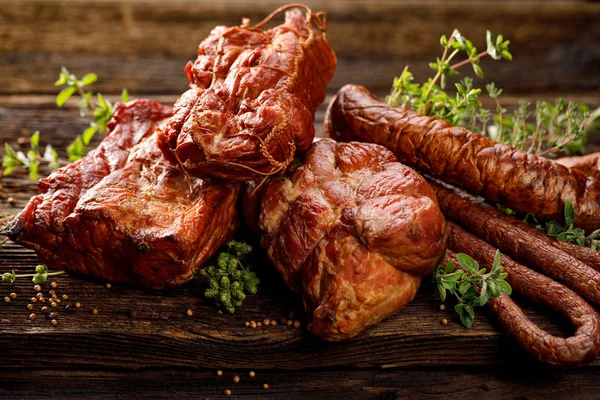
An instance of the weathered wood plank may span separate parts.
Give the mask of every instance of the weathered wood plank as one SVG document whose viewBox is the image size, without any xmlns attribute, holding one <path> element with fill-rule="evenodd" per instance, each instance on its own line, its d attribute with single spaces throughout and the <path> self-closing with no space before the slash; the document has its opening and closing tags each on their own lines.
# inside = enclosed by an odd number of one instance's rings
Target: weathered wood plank
<svg viewBox="0 0 600 400">
<path fill-rule="evenodd" d="M 596 383 L 600 377 L 600 369 L 594 368 L 581 371 L 559 372 L 523 364 L 508 368 L 467 368 L 439 369 L 357 370 L 353 369 L 336 371 L 321 370 L 296 372 L 256 370 L 256 378 L 248 378 L 248 370 L 224 370 L 223 377 L 217 377 L 214 370 L 184 370 L 180 369 L 128 371 L 94 370 L 63 370 L 51 364 L 37 370 L 7 370 L 0 372 L 0 395 L 4 398 L 28 398 L 103 399 L 126 398 L 160 399 L 174 397 L 179 399 L 226 398 L 223 392 L 227 389 L 232 391 L 231 398 L 256 399 L 282 399 L 305 398 L 317 400 L 347 398 L 358 400 L 443 398 L 448 399 L 482 398 L 489 399 L 597 399 Z M 241 381 L 236 384 L 232 383 L 232 377 L 239 374 Z M 267 390 L 261 388 L 264 383 L 270 384 Z M 255 358 L 262 357 L 256 353 L 248 356 Z"/>
<path fill-rule="evenodd" d="M 395 76 L 408 64 L 420 79 L 429 75 L 428 63 L 440 54 L 439 36 L 457 27 L 481 47 L 486 29 L 503 33 L 512 40 L 514 62 L 486 63 L 487 78 L 512 91 L 551 90 L 584 91 L 600 87 L 600 76 L 597 72 L 600 58 L 600 26 L 595 23 L 600 16 L 600 3 L 559 1 L 550 3 L 541 1 L 513 2 L 462 1 L 398 2 L 380 0 L 366 3 L 337 1 L 308 3 L 316 9 L 324 9 L 329 15 L 329 38 L 340 59 L 339 68 L 331 84 L 332 90 L 350 82 L 364 84 L 375 90 L 386 90 Z M 0 0 L 0 93 L 49 93 L 55 90 L 52 84 L 62 64 L 80 74 L 94 70 L 101 78 L 100 89 L 105 92 L 118 92 L 124 86 L 137 93 L 181 93 L 187 84 L 182 68 L 188 60 L 194 58 L 197 45 L 216 24 L 238 24 L 242 16 L 247 15 L 256 21 L 268 14 L 279 2 L 269 1 L 229 3 L 225 6 L 214 2 L 158 2 L 126 1 L 79 2 L 41 1 L 15 2 Z"/>
</svg>

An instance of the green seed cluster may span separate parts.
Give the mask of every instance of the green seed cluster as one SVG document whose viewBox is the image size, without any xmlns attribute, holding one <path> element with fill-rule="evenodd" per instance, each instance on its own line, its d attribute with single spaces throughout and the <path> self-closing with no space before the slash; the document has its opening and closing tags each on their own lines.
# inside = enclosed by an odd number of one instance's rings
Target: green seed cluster
<svg viewBox="0 0 600 400">
<path fill-rule="evenodd" d="M 14 283 L 17 278 L 22 277 L 32 277 L 32 281 L 36 284 L 40 284 L 46 282 L 48 276 L 55 275 L 63 274 L 65 271 L 59 271 L 48 273 L 48 269 L 46 265 L 41 264 L 35 267 L 35 274 L 16 274 L 14 270 L 10 272 L 4 273 L 2 276 L 2 283 Z"/>
<path fill-rule="evenodd" d="M 234 313 L 236 307 L 240 307 L 246 297 L 246 293 L 251 294 L 256 294 L 260 281 L 256 274 L 242 264 L 242 260 L 253 250 L 249 244 L 233 240 L 227 243 L 227 250 L 220 253 L 217 259 L 217 266 L 208 266 L 201 271 L 201 275 L 205 277 L 208 281 L 208 288 L 205 289 L 204 296 L 212 300 L 219 310 L 223 310 L 229 313 Z"/>
</svg>

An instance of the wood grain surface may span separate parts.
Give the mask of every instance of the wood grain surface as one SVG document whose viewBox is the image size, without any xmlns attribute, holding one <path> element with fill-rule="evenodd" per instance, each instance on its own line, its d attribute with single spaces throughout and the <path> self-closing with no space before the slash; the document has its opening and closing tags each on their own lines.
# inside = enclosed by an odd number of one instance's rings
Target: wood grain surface
<svg viewBox="0 0 600 400">
<path fill-rule="evenodd" d="M 179 289 L 161 292 L 114 285 L 108 290 L 104 282 L 70 274 L 57 277 L 57 294 L 70 296 L 56 308 L 58 325 L 53 327 L 38 302 L 33 306 L 38 320 L 30 321 L 27 305 L 36 293 L 28 279 L 0 287 L 0 394 L 0 398 L 225 398 L 224 390 L 231 389 L 233 398 L 387 399 L 400 398 L 598 398 L 600 362 L 572 371 L 551 370 L 535 361 L 506 336 L 485 308 L 478 313 L 473 329 L 464 329 L 450 306 L 442 312 L 433 284 L 427 279 L 413 302 L 406 309 L 346 343 L 326 343 L 290 326 L 247 328 L 244 321 L 287 318 L 291 313 L 304 324 L 301 300 L 286 287 L 258 250 L 254 263 L 262 281 L 258 295 L 250 296 L 234 315 L 221 315 L 202 300 L 202 281 L 195 280 Z M 170 2 L 146 0 L 0 1 L 0 140 L 26 150 L 31 133 L 41 131 L 41 146 L 51 142 L 64 157 L 66 147 L 90 122 L 79 116 L 75 103 L 59 110 L 53 101 L 57 90 L 53 83 L 62 64 L 79 75 L 94 70 L 100 77 L 94 88 L 116 101 L 123 86 L 128 88 L 132 97 L 148 97 L 171 105 L 188 84 L 182 67 L 195 56 L 197 45 L 216 24 L 236 24 L 246 15 L 256 22 L 282 3 L 274 0 L 246 0 L 227 2 L 181 0 Z M 328 90 L 330 97 L 343 83 L 362 83 L 378 94 L 385 95 L 394 76 L 408 63 L 419 79 L 429 75 L 427 63 L 439 55 L 439 36 L 458 28 L 482 47 L 486 28 L 510 38 L 514 62 L 483 63 L 486 78 L 505 88 L 505 105 L 513 108 L 519 99 L 550 100 L 559 96 L 600 107 L 600 3 L 591 1 L 485 1 L 481 0 L 363 1 L 307 1 L 311 8 L 328 12 L 328 37 L 339 58 L 337 73 Z M 37 191 L 36 184 L 20 173 L 0 179 L 0 213 L 16 214 Z M 30 272 L 38 261 L 33 252 L 8 242 L 0 248 L 0 271 Z M 571 328 L 531 302 L 514 296 L 534 321 L 557 335 L 569 335 Z M 600 138 L 593 137 L 587 150 L 600 150 Z M 322 133 L 323 106 L 317 114 L 317 131 Z M 7 304 L 1 300 L 13 291 L 18 297 Z M 232 383 L 234 374 L 242 378 L 239 384 Z M 252 380 L 247 374 L 252 369 L 258 376 Z M 222 369 L 225 375 L 216 377 L 215 370 Z M 48 294 L 50 279 L 42 289 Z"/>
</svg>

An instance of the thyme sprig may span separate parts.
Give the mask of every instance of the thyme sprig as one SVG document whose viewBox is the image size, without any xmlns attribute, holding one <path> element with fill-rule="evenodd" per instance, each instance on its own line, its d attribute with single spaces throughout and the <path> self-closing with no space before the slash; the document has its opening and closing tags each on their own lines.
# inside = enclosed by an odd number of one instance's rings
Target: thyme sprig
<svg viewBox="0 0 600 400">
<path fill-rule="evenodd" d="M 89 73 L 79 79 L 66 68 L 62 66 L 58 79 L 55 83 L 56 86 L 63 87 L 56 97 L 56 105 L 62 108 L 73 95 L 80 95 L 79 108 L 80 116 L 85 117 L 92 109 L 94 118 L 89 127 L 84 130 L 67 148 L 68 160 L 70 162 L 80 159 L 87 154 L 87 147 L 96 133 L 105 133 L 113 112 L 113 105 L 99 93 L 88 90 L 88 86 L 97 82 L 97 74 Z M 4 176 L 12 173 L 16 168 L 21 167 L 28 171 L 30 179 L 37 180 L 39 176 L 39 168 L 42 163 L 47 163 L 48 167 L 55 171 L 61 166 L 69 163 L 65 160 L 59 159 L 58 154 L 50 144 L 46 146 L 43 154 L 40 153 L 39 144 L 40 133 L 37 131 L 30 137 L 31 149 L 26 153 L 16 150 L 5 142 L 5 153 L 2 164 Z M 129 101 L 129 95 L 126 89 L 122 89 L 121 100 L 125 103 Z"/>
<path fill-rule="evenodd" d="M 567 200 L 565 203 L 564 214 L 564 224 L 554 221 L 547 222 L 543 225 L 537 219 L 534 214 L 529 213 L 525 215 L 524 222 L 544 230 L 546 234 L 558 240 L 578 245 L 582 247 L 588 247 L 596 250 L 600 250 L 600 229 L 596 230 L 586 237 L 584 229 L 574 227 L 576 212 L 571 202 Z"/>
<path fill-rule="evenodd" d="M 479 98 L 483 90 L 473 85 L 473 78 L 467 76 L 455 85 L 456 93 L 450 93 L 446 90 L 447 78 L 457 75 L 460 67 L 471 64 L 475 75 L 482 79 L 484 75 L 479 60 L 488 56 L 495 60 L 512 60 L 512 55 L 509 51 L 509 41 L 504 39 L 502 35 L 494 36 L 489 30 L 486 35 L 486 50 L 478 53 L 477 48 L 456 29 L 449 38 L 442 36 L 440 42 L 443 48 L 443 55 L 429 66 L 436 73 L 423 84 L 416 83 L 407 66 L 399 77 L 395 78 L 387 102 L 392 105 L 410 108 L 422 114 L 441 118 L 454 125 L 466 127 L 499 142 L 505 143 L 529 153 L 541 155 L 551 155 L 563 150 L 567 154 L 581 153 L 586 142 L 589 131 L 595 129 L 600 122 L 600 108 L 592 112 L 586 105 L 568 102 L 561 98 L 552 103 L 542 101 L 535 103 L 535 111 L 531 111 L 531 103 L 522 100 L 511 115 L 499 100 L 503 90 L 490 83 L 485 88 L 489 97 L 496 103 L 495 110 L 484 108 Z M 452 61 L 460 54 L 466 55 L 465 59 L 452 65 Z"/>
<path fill-rule="evenodd" d="M 234 313 L 236 308 L 241 306 L 247 294 L 256 294 L 260 280 L 247 264 L 245 267 L 241 262 L 252 252 L 252 247 L 246 243 L 232 240 L 227 243 L 227 249 L 219 254 L 217 260 L 217 266 L 209 266 L 201 270 L 201 275 L 207 279 L 208 285 L 204 292 L 204 296 L 213 302 L 220 312 L 225 311 L 229 313 Z"/>
<path fill-rule="evenodd" d="M 7 143 L 5 143 L 5 154 L 2 161 L 3 171 L 3 175 L 7 175 L 13 172 L 14 168 L 21 167 L 27 170 L 30 179 L 37 180 L 39 175 L 39 167 L 41 163 L 47 163 L 52 170 L 56 170 L 60 167 L 61 163 L 59 159 L 58 154 L 50 144 L 46 145 L 43 155 L 40 152 L 39 144 L 40 134 L 38 130 L 30 137 L 30 150 L 25 153 L 22 151 L 16 151 Z"/>
<path fill-rule="evenodd" d="M 47 266 L 43 264 L 40 265 L 36 266 L 34 274 L 16 274 L 14 270 L 10 272 L 4 273 L 2 276 L 2 283 L 9 283 L 11 284 L 15 282 L 17 278 L 28 277 L 32 277 L 32 282 L 36 284 L 41 284 L 47 281 L 49 276 L 54 276 L 61 275 L 67 272 L 62 270 L 52 272 L 48 272 Z"/>
<path fill-rule="evenodd" d="M 504 272 L 501 262 L 500 253 L 497 249 L 492 268 L 488 273 L 485 268 L 479 269 L 479 263 L 465 253 L 456 253 L 459 263 L 458 267 L 454 262 L 449 262 L 445 265 L 441 265 L 434 271 L 433 276 L 440 298 L 444 303 L 448 292 L 456 297 L 457 303 L 454 308 L 459 315 L 464 326 L 468 328 L 472 326 L 475 317 L 474 308 L 484 306 L 490 298 L 497 298 L 502 294 L 511 295 L 512 289 L 505 279 L 508 274 Z"/>
<path fill-rule="evenodd" d="M 67 68 L 63 66 L 59 75 L 59 79 L 55 82 L 55 86 L 64 87 L 57 96 L 56 103 L 58 107 L 62 107 L 74 94 L 80 95 L 79 106 L 80 115 L 83 117 L 87 116 L 88 112 L 93 109 L 93 114 L 94 118 L 89 127 L 70 144 L 67 148 L 67 152 L 69 156 L 69 161 L 74 161 L 79 159 L 87 154 L 86 148 L 89 144 L 96 133 L 105 133 L 113 112 L 113 105 L 100 93 L 96 93 L 95 96 L 93 91 L 86 91 L 88 86 L 96 82 L 98 78 L 95 73 L 89 73 L 84 75 L 82 79 L 78 79 L 75 75 L 69 72 Z M 123 102 L 127 102 L 129 98 L 127 90 L 123 89 L 121 96 Z"/>
</svg>

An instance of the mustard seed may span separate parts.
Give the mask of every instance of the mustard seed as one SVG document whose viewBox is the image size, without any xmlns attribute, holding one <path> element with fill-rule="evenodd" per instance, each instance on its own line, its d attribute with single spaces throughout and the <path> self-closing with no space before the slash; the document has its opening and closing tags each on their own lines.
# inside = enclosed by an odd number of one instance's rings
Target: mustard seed
<svg viewBox="0 0 600 400">
<path fill-rule="evenodd" d="M 441 321 L 441 322 L 443 325 L 447 325 L 448 321 L 446 318 L 443 318 Z"/>
<path fill-rule="evenodd" d="M 13 292 L 13 293 L 10 294 L 10 298 L 14 300 L 15 299 L 17 298 L 17 294 Z"/>
<path fill-rule="evenodd" d="M 63 300 L 68 300 L 69 299 L 68 295 L 64 294 L 62 297 Z"/>
<path fill-rule="evenodd" d="M 299 320 L 294 320 L 293 324 L 294 328 L 300 328 L 301 324 Z"/>
<path fill-rule="evenodd" d="M 234 375 L 233 382 L 235 383 L 239 383 L 240 381 L 240 377 L 236 375 L 235 377 Z"/>
<path fill-rule="evenodd" d="M 111 283 L 106 283 L 105 287 L 107 288 L 105 289 L 109 289 L 113 286 L 112 285 Z"/>
<path fill-rule="evenodd" d="M 264 324 L 263 323 L 259 321 L 259 322 L 256 323 L 258 327 L 260 327 Z"/>
<path fill-rule="evenodd" d="M 444 309 L 445 311 L 445 305 L 444 304 L 440 304 L 439 309 L 443 311 Z"/>
<path fill-rule="evenodd" d="M 229 396 L 232 393 L 231 390 L 228 389 L 224 391 L 225 395 Z"/>
<path fill-rule="evenodd" d="M 35 320 L 37 318 L 36 314 L 33 313 L 29 315 L 29 320 Z"/>
<path fill-rule="evenodd" d="M 57 299 L 57 295 L 55 293 L 51 295 L 51 297 L 53 300 Z"/>
<path fill-rule="evenodd" d="M 263 385 L 263 389 L 269 389 L 269 385 L 266 383 L 264 384 Z"/>
<path fill-rule="evenodd" d="M 97 315 L 98 313 L 98 309 L 94 308 L 91 310 L 91 312 L 93 315 Z"/>
<path fill-rule="evenodd" d="M 45 301 L 46 301 L 44 297 L 40 297 L 42 298 L 39 298 L 39 302 L 41 303 L 45 303 Z"/>
<path fill-rule="evenodd" d="M 270 319 L 266 318 L 263 320 L 263 324 L 266 326 L 270 325 Z"/>
<path fill-rule="evenodd" d="M 250 323 L 250 327 L 253 328 L 253 329 L 257 327 L 257 323 L 255 321 L 251 321 Z"/>
<path fill-rule="evenodd" d="M 9 303 L 10 303 L 11 300 L 10 297 L 6 296 L 8 297 L 4 297 L 4 302 Z"/>
<path fill-rule="evenodd" d="M 33 287 L 33 289 L 34 291 L 39 292 L 41 291 L 41 286 L 37 284 Z"/>
<path fill-rule="evenodd" d="M 277 321 L 273 319 L 272 321 L 271 319 L 271 326 L 277 326 L 278 324 L 278 322 Z"/>
<path fill-rule="evenodd" d="M 49 310 L 47 306 L 43 306 L 41 309 L 42 312 L 44 313 L 48 313 Z"/>
<path fill-rule="evenodd" d="M 31 311 L 31 309 L 32 311 L 34 307 L 33 304 L 28 304 L 27 307 L 27 309 Z"/>
<path fill-rule="evenodd" d="M 216 376 L 220 376 L 219 377 L 223 375 L 223 371 L 221 370 L 217 370 L 216 374 L 218 375 Z"/>
<path fill-rule="evenodd" d="M 37 303 L 38 299 L 35 297 L 33 297 L 30 299 L 32 303 Z"/>
<path fill-rule="evenodd" d="M 286 323 L 286 324 L 288 327 L 293 325 L 293 321 L 290 319 L 288 319 Z"/>
<path fill-rule="evenodd" d="M 250 326 L 250 322 L 248 321 L 247 320 L 244 324 L 245 327 L 249 327 Z"/>
<path fill-rule="evenodd" d="M 36 294 L 36 297 L 39 299 L 44 297 L 43 293 L 40 292 Z"/>
<path fill-rule="evenodd" d="M 189 317 L 193 316 L 193 310 L 189 309 L 186 311 L 187 316 L 189 316 Z"/>
<path fill-rule="evenodd" d="M 58 322 L 56 319 L 53 319 L 52 318 L 51 323 L 53 326 L 57 326 Z"/>
<path fill-rule="evenodd" d="M 249 373 L 249 377 L 252 378 L 254 378 L 256 375 L 254 371 L 250 371 Z"/>
<path fill-rule="evenodd" d="M 82 305 L 78 302 L 75 303 L 75 308 L 79 309 L 81 306 Z"/>
<path fill-rule="evenodd" d="M 7 200 L 8 203 L 13 204 L 15 203 L 15 199 L 12 197 L 8 197 Z"/>
<path fill-rule="evenodd" d="M 51 286 L 52 289 L 56 289 L 58 286 L 59 285 L 55 282 L 53 282 L 52 281 Z"/>
<path fill-rule="evenodd" d="M 57 303 L 55 302 L 51 302 L 51 307 L 56 308 L 57 307 Z"/>
<path fill-rule="evenodd" d="M 56 291 L 54 290 L 50 290 L 49 293 L 49 295 L 54 296 L 56 293 Z"/>
</svg>

